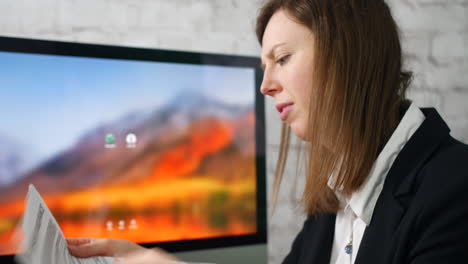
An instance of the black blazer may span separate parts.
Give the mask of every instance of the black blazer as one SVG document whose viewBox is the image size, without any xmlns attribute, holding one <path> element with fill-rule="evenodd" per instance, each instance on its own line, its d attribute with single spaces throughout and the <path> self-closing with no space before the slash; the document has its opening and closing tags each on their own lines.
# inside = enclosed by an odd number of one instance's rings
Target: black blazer
<svg viewBox="0 0 468 264">
<path fill-rule="evenodd" d="M 422 108 L 426 118 L 398 155 L 389 171 L 382 191 L 377 201 L 370 224 L 366 227 L 359 249 L 355 264 L 397 264 L 468 263 L 468 146 L 456 140 L 449 135 L 450 130 L 434 108 Z M 331 249 L 334 236 L 335 214 L 318 214 L 307 218 L 302 229 L 293 242 L 291 250 L 284 260 L 283 264 L 330 264 Z"/>
</svg>

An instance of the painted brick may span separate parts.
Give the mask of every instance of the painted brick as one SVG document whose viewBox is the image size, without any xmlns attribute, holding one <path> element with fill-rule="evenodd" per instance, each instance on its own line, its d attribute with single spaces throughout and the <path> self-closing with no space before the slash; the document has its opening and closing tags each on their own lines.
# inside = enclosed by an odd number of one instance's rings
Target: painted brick
<svg viewBox="0 0 468 264">
<path fill-rule="evenodd" d="M 275 107 L 275 103 L 271 97 L 266 97 L 265 102 L 266 125 L 267 143 L 273 145 L 278 145 L 280 144 L 281 134 L 281 121 L 279 117 L 278 113 Z"/>
<path fill-rule="evenodd" d="M 444 116 L 449 119 L 458 120 L 464 120 L 468 118 L 468 89 L 460 91 L 447 92 L 443 94 L 443 104 L 442 108 Z"/>
<path fill-rule="evenodd" d="M 118 33 L 96 29 L 87 29 L 83 30 L 75 31 L 73 35 L 73 41 L 85 43 L 87 43 L 104 44 L 117 45 L 122 42 L 121 37 Z"/>
<path fill-rule="evenodd" d="M 437 34 L 432 41 L 432 59 L 437 63 L 443 65 L 447 65 L 452 63 L 461 62 L 468 57 L 468 53 L 467 44 L 466 40 L 462 34 L 455 32 L 451 32 L 449 33 Z"/>
<path fill-rule="evenodd" d="M 22 33 L 22 25 L 21 20 L 22 16 L 27 15 L 23 11 L 23 2 L 21 1 L 13 2 L 15 1 L 0 1 L 0 11 L 2 15 L 0 15 L 0 32 L 2 32 L 2 35 L 13 35 L 17 34 L 18 35 Z"/>
<path fill-rule="evenodd" d="M 148 29 L 134 28 L 134 29 L 123 32 L 120 35 L 122 39 L 121 42 L 123 45 L 137 47 L 152 48 L 156 46 L 159 40 L 159 38 L 158 34 L 154 30 Z"/>
<path fill-rule="evenodd" d="M 394 16 L 396 21 L 402 30 L 433 32 L 462 31 L 468 29 L 468 21 L 466 18 L 468 13 L 467 6 L 452 4 L 443 6 L 435 5 L 431 5 L 415 7 L 401 0 L 399 1 L 393 1 L 392 7 L 392 13 Z"/>
<path fill-rule="evenodd" d="M 25 1 L 25 5 L 23 7 L 23 12 L 27 14 L 22 20 L 23 31 L 26 33 L 43 32 L 51 31 L 55 30 L 55 26 L 57 21 L 57 10 L 59 6 L 57 0 L 45 0 L 43 1 Z M 42 15 L 45 13 L 49 14 L 46 16 Z"/>
<path fill-rule="evenodd" d="M 467 4 L 468 2 L 468 0 L 451 0 L 450 2 L 446 0 L 408 0 L 411 2 L 416 4 L 425 5 L 425 4 L 428 5 L 432 4 L 433 5 L 442 5 L 459 4 Z"/>
<path fill-rule="evenodd" d="M 158 13 L 161 8 L 158 1 L 146 1 L 146 2 L 142 1 L 143 2 L 133 2 L 127 6 L 127 22 L 130 29 L 134 29 L 134 28 L 146 30 L 151 30 L 156 31 L 155 29 L 160 19 L 158 16 Z"/>
<path fill-rule="evenodd" d="M 462 62 L 464 63 L 443 66 L 433 65 L 427 65 L 424 72 L 419 73 L 426 81 L 427 88 L 432 89 L 438 90 L 463 89 L 468 89 L 468 62 Z"/>
<path fill-rule="evenodd" d="M 269 223 L 269 240 L 268 245 L 269 259 L 269 263 L 281 263 L 289 251 L 291 247 L 293 241 L 299 231 L 302 227 L 302 224 L 304 220 L 304 216 L 300 213 L 293 209 L 291 209 L 291 205 L 282 203 L 277 205 L 277 209 L 275 213 L 271 219 Z"/>
<path fill-rule="evenodd" d="M 293 145 L 287 159 L 287 160 L 280 191 L 279 201 L 290 203 L 292 205 L 299 200 L 302 195 L 303 191 L 304 181 L 305 180 L 304 176 L 303 161 L 298 164 L 298 159 L 297 150 L 296 152 Z M 268 148 L 267 159 L 268 184 L 269 193 L 271 193 L 271 189 L 273 184 L 275 170 L 278 157 L 279 147 L 273 146 Z"/>
<path fill-rule="evenodd" d="M 465 143 L 466 144 L 468 144 L 468 117 L 464 119 L 453 119 L 447 120 L 447 122 L 451 130 L 451 135 L 455 138 Z"/>
<path fill-rule="evenodd" d="M 400 33 L 402 48 L 406 56 L 410 56 L 411 58 L 416 57 L 420 58 L 421 57 L 426 57 L 430 55 L 430 40 L 431 36 L 429 33 L 422 31 L 406 31 Z"/>
<path fill-rule="evenodd" d="M 429 62 L 427 57 L 415 56 L 406 56 L 408 57 L 404 57 L 404 69 L 408 71 L 411 71 L 413 75 L 413 78 L 410 89 L 423 89 L 427 88 L 427 84 L 426 75 L 423 74 L 428 66 L 427 66 Z"/>
<path fill-rule="evenodd" d="M 108 1 L 82 0 L 79 1 L 71 1 L 67 9 L 63 10 L 64 14 L 64 18 L 63 23 L 70 25 L 73 29 L 78 31 L 91 29 L 96 30 L 107 30 L 103 27 L 106 25 L 108 18 Z"/>
<path fill-rule="evenodd" d="M 421 89 L 409 89 L 407 94 L 408 98 L 412 100 L 418 107 L 434 107 L 438 110 L 440 111 L 442 107 L 442 97 L 438 91 L 433 91 Z"/>
</svg>

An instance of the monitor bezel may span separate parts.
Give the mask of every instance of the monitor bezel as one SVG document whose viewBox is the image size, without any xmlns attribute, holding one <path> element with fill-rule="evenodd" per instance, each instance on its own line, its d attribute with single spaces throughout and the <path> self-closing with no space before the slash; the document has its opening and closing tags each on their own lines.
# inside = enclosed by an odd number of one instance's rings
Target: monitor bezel
<svg viewBox="0 0 468 264">
<path fill-rule="evenodd" d="M 255 70 L 255 124 L 257 191 L 257 234 L 214 238 L 167 242 L 140 244 L 146 247 L 159 247 L 171 252 L 178 252 L 245 245 L 262 244 L 267 243 L 267 225 L 266 184 L 265 125 L 264 98 L 259 89 L 262 81 L 262 71 L 259 57 L 186 51 L 181 51 L 123 46 L 58 41 L 0 36 L 0 51 L 39 54 L 99 58 L 176 63 L 203 65 L 213 65 L 237 67 L 248 67 Z M 14 255 L 0 255 L 0 263 L 13 263 Z"/>
</svg>

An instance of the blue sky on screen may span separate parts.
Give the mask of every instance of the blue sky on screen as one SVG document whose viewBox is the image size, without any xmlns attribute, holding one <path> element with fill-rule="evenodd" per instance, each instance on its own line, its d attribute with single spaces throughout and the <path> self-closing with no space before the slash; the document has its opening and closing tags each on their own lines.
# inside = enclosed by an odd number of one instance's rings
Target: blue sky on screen
<svg viewBox="0 0 468 264">
<path fill-rule="evenodd" d="M 148 111 L 156 109 L 175 96 L 187 92 L 196 91 L 227 103 L 248 104 L 252 105 L 254 101 L 254 73 L 253 69 L 215 66 L 206 66 L 105 59 L 0 52 L 0 136 L 5 135 L 20 143 L 25 143 L 41 156 L 48 156 L 71 146 L 80 135 L 102 123 L 113 121 L 130 112 L 137 111 Z"/>
</svg>

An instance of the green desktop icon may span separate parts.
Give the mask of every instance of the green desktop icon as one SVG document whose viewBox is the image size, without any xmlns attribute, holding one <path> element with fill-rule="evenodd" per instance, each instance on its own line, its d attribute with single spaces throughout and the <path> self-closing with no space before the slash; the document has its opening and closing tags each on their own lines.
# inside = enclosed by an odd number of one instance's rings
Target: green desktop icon
<svg viewBox="0 0 468 264">
<path fill-rule="evenodd" d="M 105 140 L 107 145 L 108 144 L 114 144 L 115 142 L 115 136 L 114 138 L 113 134 L 107 134 Z"/>
</svg>

